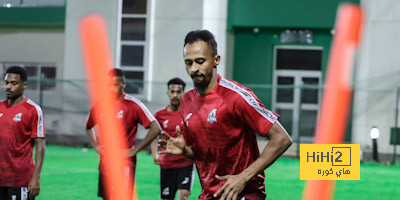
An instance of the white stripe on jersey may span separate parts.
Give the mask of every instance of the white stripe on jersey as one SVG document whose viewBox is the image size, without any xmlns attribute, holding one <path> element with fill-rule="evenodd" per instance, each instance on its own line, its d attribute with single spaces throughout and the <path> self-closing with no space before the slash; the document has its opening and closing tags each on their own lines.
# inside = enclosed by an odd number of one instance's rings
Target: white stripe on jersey
<svg viewBox="0 0 400 200">
<path fill-rule="evenodd" d="M 40 137 L 44 137 L 44 123 L 42 110 L 39 105 L 38 105 L 32 101 L 33 100 L 28 99 L 27 103 L 35 107 L 37 112 L 38 117 L 37 132 L 37 136 Z"/>
<path fill-rule="evenodd" d="M 244 89 L 240 87 L 234 83 L 226 79 L 222 78 L 218 84 L 233 91 L 237 93 L 246 100 L 247 103 L 251 106 L 266 119 L 272 123 L 275 123 L 277 119 L 277 116 L 276 116 L 270 111 L 265 108 L 261 107 L 255 98 L 249 92 Z"/>
<path fill-rule="evenodd" d="M 131 95 L 126 94 L 124 98 L 124 99 L 132 101 L 136 103 L 143 111 L 147 117 L 151 122 L 156 121 L 156 119 L 154 117 L 144 104 L 139 100 L 134 97 L 130 96 Z"/>
<path fill-rule="evenodd" d="M 86 123 L 87 125 L 90 115 L 91 111 L 90 113 L 90 110 L 86 118 Z"/>
</svg>

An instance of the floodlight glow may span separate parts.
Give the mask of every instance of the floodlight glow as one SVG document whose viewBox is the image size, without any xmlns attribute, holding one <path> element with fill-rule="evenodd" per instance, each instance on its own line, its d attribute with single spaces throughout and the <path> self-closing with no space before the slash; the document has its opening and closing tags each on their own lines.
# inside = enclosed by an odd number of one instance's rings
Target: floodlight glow
<svg viewBox="0 0 400 200">
<path fill-rule="evenodd" d="M 6 5 L 7 8 L 10 8 L 11 6 L 10 2 L 9 4 L 8 2 Z"/>
<path fill-rule="evenodd" d="M 375 125 L 373 128 L 372 126 L 370 133 L 370 137 L 373 139 L 378 139 L 379 137 L 379 133 L 380 135 L 379 130 Z"/>
</svg>

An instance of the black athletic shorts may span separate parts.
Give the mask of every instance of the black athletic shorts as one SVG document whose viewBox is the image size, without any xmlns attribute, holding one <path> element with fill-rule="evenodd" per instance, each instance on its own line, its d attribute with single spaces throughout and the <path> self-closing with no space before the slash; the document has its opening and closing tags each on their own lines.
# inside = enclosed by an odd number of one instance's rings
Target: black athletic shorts
<svg viewBox="0 0 400 200">
<path fill-rule="evenodd" d="M 128 192 L 132 194 L 132 198 L 133 196 L 134 178 L 135 176 L 135 167 L 131 168 L 133 167 L 124 167 L 124 179 L 127 179 L 123 181 L 128 183 L 129 184 L 124 186 L 130 191 Z M 106 191 L 105 186 L 105 179 L 104 174 L 100 172 L 99 174 L 98 185 L 98 197 L 100 197 L 104 199 L 107 199 Z M 132 162 L 134 163 L 134 167 L 135 166 L 136 160 L 136 156 L 132 158 Z M 132 177 L 132 180 L 130 181 L 127 180 L 131 177 Z"/>
<path fill-rule="evenodd" d="M 181 168 L 173 169 L 162 169 L 160 170 L 161 188 L 161 199 L 171 199 L 175 198 L 175 194 L 177 190 L 182 190 L 180 189 L 192 191 L 191 190 L 193 185 L 194 179 L 194 165 L 189 165 L 189 166 Z"/>
<path fill-rule="evenodd" d="M 27 187 L 0 187 L 0 200 L 28 200 L 28 198 L 29 196 Z"/>
</svg>

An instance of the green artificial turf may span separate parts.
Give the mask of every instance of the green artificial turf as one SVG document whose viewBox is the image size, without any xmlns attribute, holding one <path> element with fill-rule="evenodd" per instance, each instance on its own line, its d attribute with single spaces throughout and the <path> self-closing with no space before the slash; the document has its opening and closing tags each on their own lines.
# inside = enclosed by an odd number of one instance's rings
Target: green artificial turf
<svg viewBox="0 0 400 200">
<path fill-rule="evenodd" d="M 41 183 L 41 190 L 40 195 L 35 199 L 40 200 L 54 200 L 58 199 L 69 200 L 98 200 L 97 196 L 98 162 L 98 157 L 93 149 L 89 149 L 55 146 L 48 146 L 42 172 Z M 335 191 L 335 200 L 343 200 L 352 199 L 367 200 L 371 199 L 396 200 L 400 199 L 400 165 L 394 166 L 386 166 L 382 164 L 368 163 L 362 163 L 360 168 L 361 172 L 361 181 L 337 181 Z M 297 200 L 301 199 L 304 185 L 304 181 L 299 180 L 299 159 L 281 158 L 266 171 L 266 188 L 269 200 Z M 136 182 L 138 194 L 140 200 L 154 200 L 159 199 L 159 167 L 153 163 L 152 157 L 144 152 L 139 153 L 136 172 Z M 196 199 L 200 193 L 201 189 L 198 177 L 196 178 L 190 199 Z"/>
</svg>

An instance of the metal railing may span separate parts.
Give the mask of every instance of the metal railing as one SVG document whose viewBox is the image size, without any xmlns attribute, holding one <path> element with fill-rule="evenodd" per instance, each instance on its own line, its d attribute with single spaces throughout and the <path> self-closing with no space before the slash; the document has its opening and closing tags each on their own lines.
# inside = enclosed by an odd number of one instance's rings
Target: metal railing
<svg viewBox="0 0 400 200">
<path fill-rule="evenodd" d="M 86 80 L 62 80 L 48 79 L 43 77 L 39 80 L 28 80 L 32 84 L 39 84 L 33 89 L 29 89 L 25 91 L 26 96 L 39 104 L 42 108 L 45 114 L 46 122 L 51 124 L 46 125 L 46 129 L 55 130 L 60 123 L 65 123 L 59 120 L 66 119 L 61 116 L 70 115 L 77 116 L 84 121 L 89 111 L 90 107 Z M 390 99 L 395 98 L 396 104 L 380 112 L 385 113 L 396 113 L 394 116 L 386 116 L 389 118 L 394 119 L 394 123 L 387 127 L 400 127 L 398 123 L 399 119 L 400 87 L 389 89 L 381 89 L 355 88 L 355 93 L 360 92 L 365 92 L 369 93 L 369 99 L 364 99 L 361 101 L 374 101 L 379 102 L 381 98 Z M 251 88 L 263 102 L 275 101 L 272 96 L 273 90 L 285 89 L 298 90 L 302 91 L 307 90 L 315 90 L 322 94 L 324 87 L 313 85 L 299 85 L 291 86 L 283 85 L 277 86 L 262 84 L 243 84 L 247 87 Z M 302 116 L 302 112 L 292 113 L 297 116 L 298 122 L 288 131 L 292 133 L 297 132 L 298 134 L 292 136 L 297 145 L 297 155 L 299 155 L 298 151 L 300 143 L 311 143 L 313 138 L 308 133 L 313 131 L 315 127 L 304 127 L 307 122 L 305 116 Z M 127 80 L 129 86 L 139 91 L 146 87 L 150 86 L 150 83 L 137 80 Z M 166 89 L 166 82 L 151 82 L 151 87 L 158 87 Z M 353 111 L 353 118 L 358 117 L 365 114 L 368 110 Z M 396 146 L 394 146 L 392 163 L 396 163 Z M 305 105 L 298 101 L 297 110 L 302 110 Z M 0 99 L 5 99 L 4 91 L 0 91 Z M 194 86 L 191 83 L 186 87 L 189 89 Z M 54 118 L 58 118 L 58 122 L 52 122 Z M 303 134 L 305 129 L 309 130 L 307 134 Z M 303 92 L 300 92 L 300 99 L 302 99 Z M 83 130 L 84 123 L 82 121 L 82 128 L 78 128 Z M 150 104 L 153 102 L 144 102 Z M 396 109 L 394 111 L 388 109 Z M 364 102 L 356 102 L 359 103 L 366 103 Z M 283 118 L 288 116 L 281 116 Z M 168 103 L 167 102 L 159 107 Z"/>
</svg>

